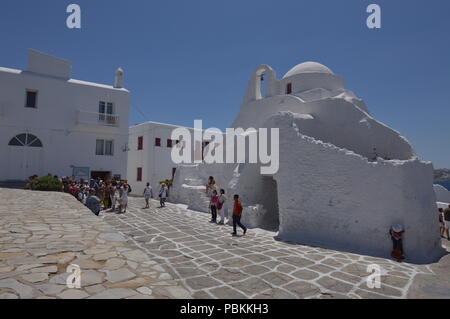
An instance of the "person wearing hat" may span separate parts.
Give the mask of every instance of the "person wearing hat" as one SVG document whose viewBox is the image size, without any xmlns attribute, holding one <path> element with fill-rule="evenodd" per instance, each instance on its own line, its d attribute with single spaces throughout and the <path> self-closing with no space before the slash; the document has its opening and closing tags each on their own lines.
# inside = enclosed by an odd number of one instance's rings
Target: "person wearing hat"
<svg viewBox="0 0 450 319">
<path fill-rule="evenodd" d="M 400 262 L 401 260 L 405 258 L 404 255 L 403 247 L 402 236 L 404 232 L 403 226 L 400 224 L 396 224 L 391 227 L 390 232 L 389 231 L 393 244 L 393 250 L 391 254 L 391 257 L 395 258 L 396 260 Z"/>
</svg>

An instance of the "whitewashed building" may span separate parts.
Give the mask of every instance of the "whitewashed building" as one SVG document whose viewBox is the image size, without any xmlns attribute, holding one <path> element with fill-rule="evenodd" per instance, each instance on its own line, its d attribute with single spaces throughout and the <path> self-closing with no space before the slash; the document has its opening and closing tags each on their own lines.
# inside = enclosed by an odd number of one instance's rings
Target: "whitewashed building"
<svg viewBox="0 0 450 319">
<path fill-rule="evenodd" d="M 409 142 L 397 132 L 371 116 L 363 100 L 345 88 L 343 79 L 326 66 L 313 62 L 306 62 L 295 66 L 279 80 L 274 69 L 267 65 L 261 65 L 252 74 L 239 112 L 231 128 L 279 128 L 279 141 L 268 141 L 279 145 L 279 170 L 272 174 L 263 174 L 260 169 L 262 164 L 243 163 L 218 166 L 206 164 L 179 166 L 173 183 L 172 200 L 187 205 L 191 208 L 207 210 L 207 205 L 199 206 L 198 198 L 201 194 L 198 185 L 205 184 L 209 175 L 214 175 L 220 187 L 226 188 L 228 194 L 239 194 L 244 207 L 243 219 L 244 225 L 278 231 L 278 239 L 327 248 L 383 257 L 388 257 L 392 249 L 392 243 L 388 233 L 391 226 L 401 224 L 405 232 L 403 241 L 407 260 L 418 263 L 427 263 L 437 261 L 443 254 L 436 211 L 436 196 L 433 190 L 433 164 L 419 160 Z"/>
<path fill-rule="evenodd" d="M 118 176 L 125 177 L 127 165 L 128 119 L 130 103 L 130 92 L 123 87 L 123 70 L 117 69 L 113 85 L 105 85 L 71 79 L 71 62 L 29 49 L 28 66 L 26 70 L 20 70 L 0 67 L 0 181 L 11 180 L 24 180 L 35 174 L 41 176 L 49 173 L 60 176 L 97 177 Z"/>
<path fill-rule="evenodd" d="M 130 127 L 129 131 L 128 168 L 127 174 L 128 178 L 128 182 L 132 187 L 132 193 L 135 195 L 141 195 L 147 183 L 150 183 L 154 190 L 158 189 L 161 181 L 169 180 L 173 179 L 178 165 L 173 162 L 171 154 L 173 149 L 180 141 L 171 139 L 173 130 L 182 127 L 174 125 L 155 122 L 150 121 Z M 202 148 L 204 151 L 209 142 L 204 140 L 203 148 L 199 145 L 191 150 L 192 158 L 201 158 L 202 154 Z M 193 137 L 194 133 L 194 128 L 186 128 Z"/>
</svg>

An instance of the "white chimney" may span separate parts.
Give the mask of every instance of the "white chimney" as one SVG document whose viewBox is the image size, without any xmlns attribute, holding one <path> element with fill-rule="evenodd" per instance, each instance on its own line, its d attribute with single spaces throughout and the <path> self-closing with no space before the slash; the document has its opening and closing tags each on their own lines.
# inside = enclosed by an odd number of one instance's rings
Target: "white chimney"
<svg viewBox="0 0 450 319">
<path fill-rule="evenodd" d="M 124 72 L 122 68 L 118 68 L 115 73 L 114 89 L 115 88 L 123 88 L 124 82 L 123 75 L 124 77 Z"/>
</svg>

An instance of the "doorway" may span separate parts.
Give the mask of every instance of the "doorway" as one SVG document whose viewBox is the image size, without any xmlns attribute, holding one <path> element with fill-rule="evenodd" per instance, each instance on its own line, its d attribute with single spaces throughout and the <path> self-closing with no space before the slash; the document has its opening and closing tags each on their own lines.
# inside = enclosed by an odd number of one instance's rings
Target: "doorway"
<svg viewBox="0 0 450 319">
<path fill-rule="evenodd" d="M 276 180 L 271 176 L 262 176 L 262 194 L 266 194 L 266 196 L 263 196 L 261 204 L 264 206 L 265 212 L 260 221 L 261 225 L 261 228 L 272 231 L 278 231 L 280 222 L 279 221 L 279 216 L 278 193 L 278 189 Z"/>
<path fill-rule="evenodd" d="M 91 179 L 99 179 L 105 181 L 110 180 L 112 176 L 110 171 L 92 171 L 91 174 Z"/>
</svg>

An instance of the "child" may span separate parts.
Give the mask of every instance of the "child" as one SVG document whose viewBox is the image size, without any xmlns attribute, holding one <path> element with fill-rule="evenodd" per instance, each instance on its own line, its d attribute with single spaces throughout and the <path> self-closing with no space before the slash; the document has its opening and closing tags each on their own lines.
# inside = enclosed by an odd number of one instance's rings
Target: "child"
<svg viewBox="0 0 450 319">
<path fill-rule="evenodd" d="M 221 219 L 219 223 L 219 225 L 224 225 L 225 221 L 225 207 L 227 198 L 225 195 L 225 190 L 223 189 L 220 190 L 220 195 L 217 202 L 217 208 L 219 212 Z"/>
<path fill-rule="evenodd" d="M 389 231 L 393 244 L 393 250 L 391 254 L 391 256 L 399 262 L 403 259 L 405 258 L 404 255 L 402 240 L 402 236 L 404 232 L 403 227 L 402 225 L 398 224 L 391 227 L 390 232 Z"/>
<path fill-rule="evenodd" d="M 150 183 L 147 183 L 147 186 L 145 187 L 143 195 L 144 195 L 145 200 L 146 204 L 145 209 L 148 209 L 149 207 L 149 199 L 154 197 L 153 196 L 152 187 L 151 188 Z"/>
<path fill-rule="evenodd" d="M 233 230 L 234 230 L 232 234 L 233 236 L 237 236 L 237 225 L 243 229 L 243 234 L 245 235 L 247 231 L 247 228 L 243 225 L 242 224 L 240 220 L 241 220 L 243 208 L 241 203 L 239 200 L 239 195 L 234 195 L 234 200 L 233 219 Z"/>
<path fill-rule="evenodd" d="M 215 191 L 214 189 L 210 198 L 210 202 L 209 204 L 212 217 L 211 219 L 211 223 L 217 223 L 217 207 L 218 197 L 216 189 Z"/>
</svg>

